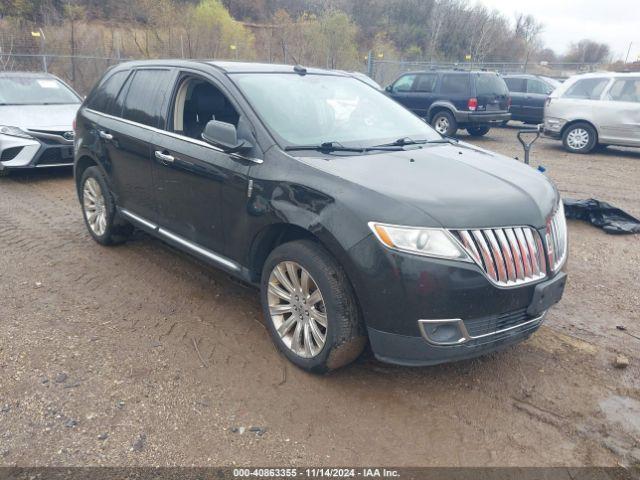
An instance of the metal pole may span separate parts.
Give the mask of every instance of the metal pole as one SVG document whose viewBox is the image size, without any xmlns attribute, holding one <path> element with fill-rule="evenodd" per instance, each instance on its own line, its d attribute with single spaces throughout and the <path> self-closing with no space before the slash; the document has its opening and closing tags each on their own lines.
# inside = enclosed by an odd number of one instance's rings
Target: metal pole
<svg viewBox="0 0 640 480">
<path fill-rule="evenodd" d="M 43 31 L 41 27 L 39 29 L 41 36 L 41 51 L 43 63 L 43 68 L 45 73 L 48 73 L 47 59 L 46 54 L 46 39 Z"/>
<path fill-rule="evenodd" d="M 628 59 L 633 42 L 630 42 L 627 53 L 625 59 L 625 63 L 624 61 L 625 65 L 628 61 Z"/>
<path fill-rule="evenodd" d="M 373 52 L 369 50 L 367 61 L 367 75 L 371 78 L 373 78 L 373 71 L 374 67 L 373 62 Z"/>
</svg>

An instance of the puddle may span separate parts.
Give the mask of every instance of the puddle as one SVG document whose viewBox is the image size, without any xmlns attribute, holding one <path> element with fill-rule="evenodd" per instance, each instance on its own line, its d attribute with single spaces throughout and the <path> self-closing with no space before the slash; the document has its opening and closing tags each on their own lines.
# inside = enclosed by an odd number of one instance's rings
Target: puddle
<svg viewBox="0 0 640 480">
<path fill-rule="evenodd" d="M 635 438 L 640 440 L 640 401 L 634 399 L 629 397 L 619 396 L 611 396 L 605 400 L 601 401 L 599 405 L 601 410 L 605 415 L 608 421 L 612 423 L 618 423 L 623 431 Z"/>
</svg>

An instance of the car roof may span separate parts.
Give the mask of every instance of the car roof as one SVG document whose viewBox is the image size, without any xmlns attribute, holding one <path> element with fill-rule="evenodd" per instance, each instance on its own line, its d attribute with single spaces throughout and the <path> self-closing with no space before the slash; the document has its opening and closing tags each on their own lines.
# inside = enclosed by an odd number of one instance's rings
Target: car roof
<svg viewBox="0 0 640 480">
<path fill-rule="evenodd" d="M 640 72 L 620 72 L 602 71 L 598 71 L 600 72 L 595 72 L 580 74 L 575 75 L 569 78 L 599 78 L 628 77 L 640 77 Z"/>
<path fill-rule="evenodd" d="M 494 71 L 482 70 L 473 70 L 451 69 L 434 69 L 432 70 L 428 70 L 412 71 L 403 73 L 402 75 L 413 74 L 424 74 L 435 73 L 456 74 L 466 74 L 479 73 L 483 73 L 498 74 Z"/>
<path fill-rule="evenodd" d="M 121 69 L 151 66 L 179 66 L 209 65 L 219 70 L 229 74 L 238 73 L 297 73 L 294 71 L 295 65 L 248 62 L 195 60 L 173 59 L 167 59 L 163 60 L 147 60 L 126 62 L 119 64 L 116 68 Z M 348 77 L 349 75 L 345 73 L 331 70 L 301 66 L 310 74 L 321 74 Z"/>
</svg>

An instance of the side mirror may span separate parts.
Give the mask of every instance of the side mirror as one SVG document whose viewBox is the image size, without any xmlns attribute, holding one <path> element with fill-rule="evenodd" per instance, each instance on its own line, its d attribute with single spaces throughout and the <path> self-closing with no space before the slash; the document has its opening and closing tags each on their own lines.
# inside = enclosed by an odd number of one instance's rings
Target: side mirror
<svg viewBox="0 0 640 480">
<path fill-rule="evenodd" d="M 206 125 L 204 131 L 201 136 L 207 142 L 222 149 L 228 153 L 233 153 L 248 150 L 252 148 L 251 143 L 243 140 L 238 140 L 236 127 L 232 124 L 215 120 L 211 120 Z"/>
<path fill-rule="evenodd" d="M 392 93 L 393 89 L 391 85 L 390 85 L 386 87 L 385 86 L 385 91 L 391 93 Z"/>
</svg>

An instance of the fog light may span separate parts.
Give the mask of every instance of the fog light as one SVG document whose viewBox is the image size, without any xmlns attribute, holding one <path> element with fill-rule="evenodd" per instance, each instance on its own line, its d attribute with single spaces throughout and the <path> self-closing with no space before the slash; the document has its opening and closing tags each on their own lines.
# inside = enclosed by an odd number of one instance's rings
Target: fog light
<svg viewBox="0 0 640 480">
<path fill-rule="evenodd" d="M 468 335 L 461 319 L 447 319 L 445 320 L 418 320 L 419 327 L 423 337 L 430 343 L 436 345 L 455 345 L 463 343 L 468 340 Z"/>
</svg>

